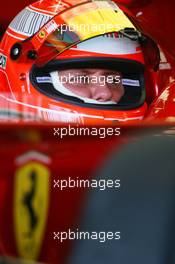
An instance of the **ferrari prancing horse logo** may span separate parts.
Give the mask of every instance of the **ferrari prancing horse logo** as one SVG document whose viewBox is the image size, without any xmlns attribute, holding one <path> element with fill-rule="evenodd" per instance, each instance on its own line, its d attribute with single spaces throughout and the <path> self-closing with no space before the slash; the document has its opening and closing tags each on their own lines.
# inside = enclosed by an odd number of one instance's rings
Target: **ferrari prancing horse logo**
<svg viewBox="0 0 175 264">
<path fill-rule="evenodd" d="M 16 171 L 15 178 L 14 206 L 14 220 L 15 234 L 18 252 L 20 257 L 26 259 L 37 260 L 42 245 L 45 228 L 48 214 L 49 198 L 50 176 L 50 172 L 48 168 L 40 163 L 32 161 L 27 164 L 21 167 Z"/>
</svg>

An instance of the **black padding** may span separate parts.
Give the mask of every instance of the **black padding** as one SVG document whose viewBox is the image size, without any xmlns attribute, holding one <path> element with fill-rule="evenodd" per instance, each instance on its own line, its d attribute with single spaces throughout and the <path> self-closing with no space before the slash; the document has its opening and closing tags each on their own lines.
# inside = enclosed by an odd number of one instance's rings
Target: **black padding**
<svg viewBox="0 0 175 264">
<path fill-rule="evenodd" d="M 121 239 L 108 241 L 104 243 L 100 243 L 96 241 L 88 240 L 76 242 L 70 259 L 68 264 L 144 264 L 171 264 L 175 263 L 175 168 L 175 136 L 154 135 L 154 134 L 139 139 L 136 143 L 132 143 L 123 148 L 121 152 L 118 152 L 117 147 L 106 163 L 101 169 L 98 176 L 101 179 L 110 179 L 121 178 L 121 186 L 120 190 L 109 189 L 105 191 L 93 190 L 88 195 L 88 200 L 80 229 L 87 231 L 121 231 Z"/>
</svg>

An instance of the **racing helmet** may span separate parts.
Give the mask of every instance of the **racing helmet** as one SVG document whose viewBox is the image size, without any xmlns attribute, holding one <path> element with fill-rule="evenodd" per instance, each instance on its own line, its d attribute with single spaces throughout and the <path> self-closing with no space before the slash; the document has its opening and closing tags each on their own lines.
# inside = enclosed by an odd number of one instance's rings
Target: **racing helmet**
<svg viewBox="0 0 175 264">
<path fill-rule="evenodd" d="M 128 121 L 141 120 L 144 116 L 147 109 L 145 83 L 144 79 L 145 63 L 141 45 L 139 40 L 140 34 L 131 22 L 113 1 L 90 1 L 86 2 L 81 0 L 71 1 L 53 1 L 43 0 L 30 5 L 20 12 L 10 24 L 1 42 L 0 55 L 0 65 L 1 93 L 0 97 L 4 118 L 10 117 L 19 121 L 34 120 L 55 121 L 67 123 L 86 124 L 108 124 L 117 121 Z M 101 99 L 87 96 L 81 92 L 88 87 L 83 83 L 78 83 L 81 76 L 86 83 L 89 76 L 94 81 L 87 84 L 90 90 L 96 81 L 95 88 L 98 92 L 108 90 L 121 89 L 120 99 L 115 100 L 110 97 Z M 66 77 L 61 73 L 66 73 L 67 81 L 63 83 L 60 77 Z M 70 77 L 76 79 L 75 85 L 70 83 Z M 85 70 L 89 75 L 84 76 Z M 71 75 L 73 69 L 74 75 Z M 98 79 L 96 73 L 98 71 Z"/>
</svg>

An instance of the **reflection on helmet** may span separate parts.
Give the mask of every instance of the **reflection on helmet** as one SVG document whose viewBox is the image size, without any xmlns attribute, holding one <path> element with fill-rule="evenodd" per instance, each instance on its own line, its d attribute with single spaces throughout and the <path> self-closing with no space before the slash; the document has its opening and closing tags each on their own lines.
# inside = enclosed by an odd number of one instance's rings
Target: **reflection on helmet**
<svg viewBox="0 0 175 264">
<path fill-rule="evenodd" d="M 143 119 L 147 108 L 144 76 L 145 66 L 143 53 L 137 37 L 131 39 L 123 33 L 128 30 L 137 36 L 139 33 L 117 5 L 110 1 L 97 1 L 87 2 L 79 1 L 75 4 L 70 1 L 58 3 L 54 5 L 45 0 L 34 3 L 22 11 L 11 23 L 5 34 L 1 44 L 1 58 L 0 75 L 2 92 L 0 97 L 1 107 L 3 111 L 3 118 L 11 117 L 16 120 L 21 121 L 37 120 L 54 121 L 83 124 L 105 124 L 115 121 L 130 121 Z"/>
</svg>

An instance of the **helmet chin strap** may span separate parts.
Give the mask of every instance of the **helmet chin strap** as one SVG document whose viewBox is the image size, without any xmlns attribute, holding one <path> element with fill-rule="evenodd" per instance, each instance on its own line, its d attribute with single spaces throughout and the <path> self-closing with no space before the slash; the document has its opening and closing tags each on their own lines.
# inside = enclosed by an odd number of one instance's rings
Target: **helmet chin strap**
<svg viewBox="0 0 175 264">
<path fill-rule="evenodd" d="M 56 90 L 65 95 L 75 97 L 80 99 L 85 103 L 95 104 L 108 105 L 112 105 L 110 104 L 116 105 L 117 103 L 118 102 L 108 101 L 104 102 L 100 102 L 100 101 L 89 98 L 83 97 L 72 92 L 70 90 L 63 86 L 64 85 L 60 82 L 59 78 L 58 71 L 52 71 L 54 72 L 50 72 L 50 74 L 52 82 L 53 85 Z"/>
</svg>

